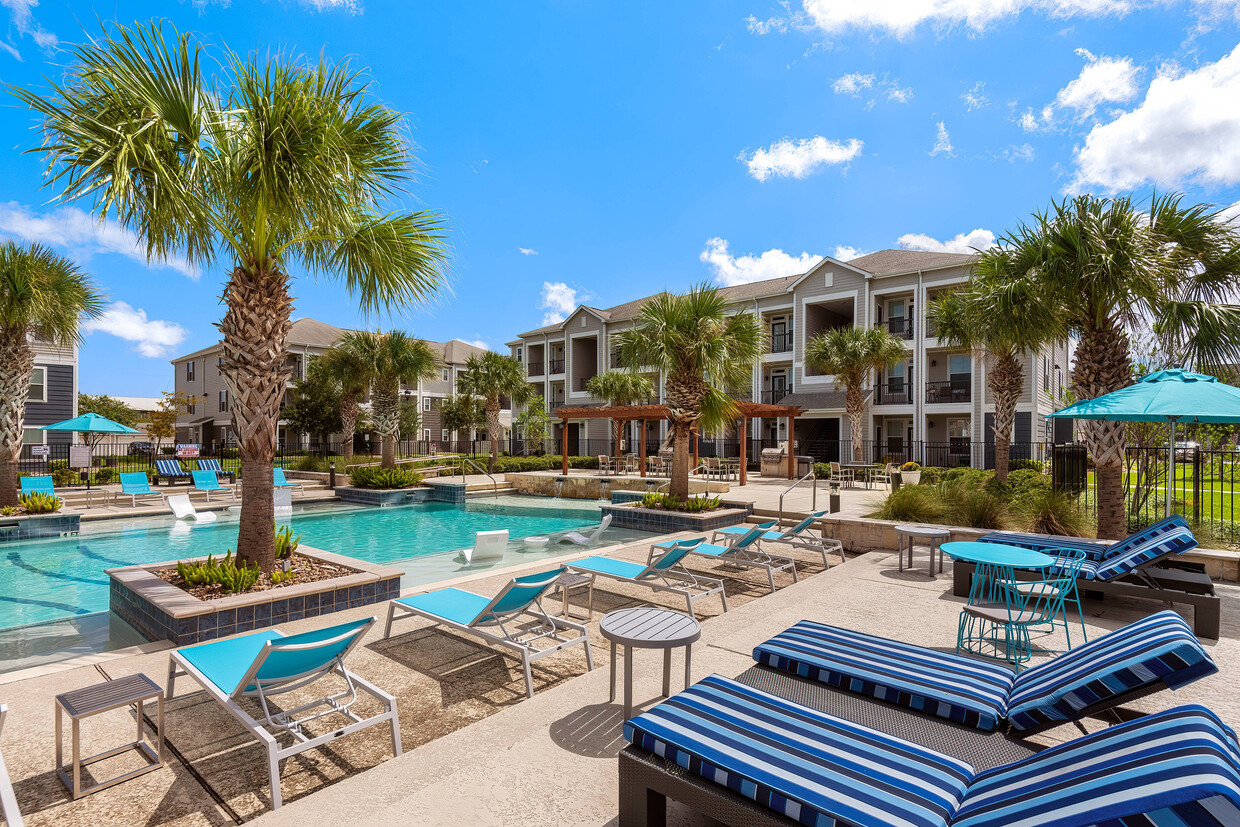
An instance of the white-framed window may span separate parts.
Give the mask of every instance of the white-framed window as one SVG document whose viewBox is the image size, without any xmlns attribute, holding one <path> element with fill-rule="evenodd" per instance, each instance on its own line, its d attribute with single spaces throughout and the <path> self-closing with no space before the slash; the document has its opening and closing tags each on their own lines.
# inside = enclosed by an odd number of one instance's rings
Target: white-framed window
<svg viewBox="0 0 1240 827">
<path fill-rule="evenodd" d="M 423 437 L 424 441 L 429 441 L 433 438 L 431 437 L 432 431 L 429 429 L 423 429 Z"/>
<path fill-rule="evenodd" d="M 446 368 L 442 370 L 442 380 L 446 382 L 446 381 L 450 381 L 450 370 Z"/>
<path fill-rule="evenodd" d="M 446 441 L 450 441 L 450 431 L 447 429 L 441 429 L 441 440 Z"/>
<path fill-rule="evenodd" d="M 190 403 L 186 403 L 185 407 L 187 415 L 191 415 L 195 414 L 195 404 L 191 402 Z"/>
<path fill-rule="evenodd" d="M 422 401 L 423 403 L 423 412 L 430 412 L 432 409 L 432 399 L 429 397 L 424 397 Z"/>
<path fill-rule="evenodd" d="M 190 360 L 186 362 L 186 381 L 195 381 L 195 360 Z"/>
<path fill-rule="evenodd" d="M 23 429 L 22 438 L 22 445 L 37 445 L 46 444 L 46 432 L 39 428 L 34 428 L 28 427 Z"/>
<path fill-rule="evenodd" d="M 32 370 L 29 391 L 28 402 L 46 402 L 46 369 L 43 367 L 36 367 Z"/>
<path fill-rule="evenodd" d="M 520 361 L 521 361 L 523 353 L 523 349 L 519 346 L 517 349 L 516 356 L 519 362 Z"/>
<path fill-rule="evenodd" d="M 227 412 L 229 409 L 229 391 L 226 389 L 219 391 L 218 402 L 218 410 L 221 412 Z"/>
</svg>

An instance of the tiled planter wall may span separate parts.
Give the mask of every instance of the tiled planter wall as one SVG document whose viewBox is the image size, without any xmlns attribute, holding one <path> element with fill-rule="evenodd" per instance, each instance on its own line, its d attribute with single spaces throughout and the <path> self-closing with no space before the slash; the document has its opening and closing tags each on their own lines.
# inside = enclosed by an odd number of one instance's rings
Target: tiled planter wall
<svg viewBox="0 0 1240 827">
<path fill-rule="evenodd" d="M 505 473 L 505 481 L 522 494 L 584 499 L 614 499 L 614 494 L 621 491 L 635 492 L 639 498 L 641 493 L 667 484 L 666 478 L 603 477 L 597 476 L 565 476 L 547 472 L 530 472 L 526 473 Z M 690 492 L 694 494 L 707 493 L 720 494 L 730 492 L 730 486 L 725 482 L 690 480 Z"/>
<path fill-rule="evenodd" d="M 601 512 L 605 515 L 612 515 L 612 526 L 664 533 L 685 531 L 706 532 L 744 522 L 752 513 L 753 508 L 751 503 L 723 503 L 725 507 L 717 511 L 701 514 L 695 514 L 638 508 L 630 504 L 614 504 L 601 506 Z"/>
<path fill-rule="evenodd" d="M 57 514 L 4 517 L 0 517 L 0 543 L 14 541 L 72 535 L 79 533 L 81 516 L 77 514 L 56 513 Z"/>
<path fill-rule="evenodd" d="M 435 489 L 422 487 L 405 489 L 382 490 L 357 488 L 350 486 L 340 486 L 335 491 L 338 498 L 345 502 L 371 506 L 389 506 L 423 502 L 434 499 Z"/>
<path fill-rule="evenodd" d="M 110 609 L 151 640 L 169 640 L 179 646 L 191 644 L 385 601 L 399 596 L 402 571 L 303 546 L 297 552 L 330 564 L 355 569 L 354 573 L 324 581 L 283 587 L 253 594 L 237 595 L 204 601 L 159 578 L 152 572 L 174 566 L 175 562 L 110 569 Z"/>
</svg>

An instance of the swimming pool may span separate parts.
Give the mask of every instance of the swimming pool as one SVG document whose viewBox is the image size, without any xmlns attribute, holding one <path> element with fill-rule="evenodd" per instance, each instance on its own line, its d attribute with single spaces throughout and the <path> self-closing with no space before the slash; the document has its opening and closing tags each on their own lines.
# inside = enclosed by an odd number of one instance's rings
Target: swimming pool
<svg viewBox="0 0 1240 827">
<path fill-rule="evenodd" d="M 0 544 L 0 671 L 22 667 L 11 663 L 48 648 L 77 649 L 85 637 L 106 638 L 108 648 L 142 642 L 121 620 L 108 616 L 109 583 L 104 569 L 222 553 L 236 544 L 237 514 L 224 512 L 217 523 L 177 523 L 169 518 L 84 523 L 82 533 L 74 537 Z M 471 546 L 476 531 L 509 529 L 511 543 L 501 565 L 553 558 L 578 548 L 568 543 L 539 552 L 523 552 L 522 538 L 588 528 L 601 519 L 598 501 L 508 496 L 468 501 L 464 504 L 430 503 L 385 508 L 313 506 L 295 509 L 290 523 L 307 546 L 401 569 L 403 588 L 462 575 L 469 570 L 456 560 L 456 551 Z M 606 546 L 651 536 L 634 530 L 609 528 L 601 541 Z"/>
</svg>

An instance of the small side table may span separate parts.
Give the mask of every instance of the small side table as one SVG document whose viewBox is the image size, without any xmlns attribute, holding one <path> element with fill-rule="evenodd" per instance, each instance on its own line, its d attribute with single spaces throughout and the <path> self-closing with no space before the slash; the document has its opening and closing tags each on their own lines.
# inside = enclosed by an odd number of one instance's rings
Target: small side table
<svg viewBox="0 0 1240 827">
<path fill-rule="evenodd" d="M 523 544 L 523 551 L 530 552 L 545 551 L 550 541 L 550 536 L 529 536 L 524 539 Z"/>
<path fill-rule="evenodd" d="M 670 696 L 671 649 L 681 646 L 685 647 L 685 688 L 691 683 L 691 645 L 701 637 L 701 625 L 697 620 L 686 614 L 668 609 L 641 607 L 609 612 L 600 620 L 599 631 L 611 643 L 610 684 L 609 703 L 615 700 L 616 664 L 617 646 L 624 645 L 624 720 L 632 718 L 633 652 L 635 648 L 664 649 L 662 697 Z"/>
<path fill-rule="evenodd" d="M 935 573 L 935 558 L 937 552 L 938 560 L 938 572 L 943 572 L 943 555 L 940 547 L 941 543 L 950 539 L 950 531 L 946 528 L 909 524 L 902 524 L 895 527 L 898 542 L 899 570 L 903 571 L 905 567 L 904 548 L 907 542 L 908 562 L 908 568 L 913 569 L 913 547 L 916 541 L 924 541 L 929 551 L 929 563 L 928 572 L 932 578 Z"/>
<path fill-rule="evenodd" d="M 566 570 L 551 584 L 553 589 L 558 588 L 560 592 L 562 603 L 561 617 L 570 620 L 576 619 L 589 621 L 592 617 L 592 609 L 594 577 L 583 573 Z M 587 613 L 584 618 L 572 615 L 570 608 L 570 596 L 573 589 L 583 587 L 588 588 Z"/>
<path fill-rule="evenodd" d="M 55 754 L 56 772 L 69 789 L 74 800 L 133 778 L 164 766 L 163 751 L 164 692 L 146 675 L 139 673 L 96 685 L 74 690 L 55 697 Z M 80 753 L 80 720 L 94 715 L 134 704 L 137 708 L 136 740 L 83 759 Z M 81 782 L 81 767 L 121 754 L 130 749 L 138 751 L 149 763 L 145 766 L 128 772 L 84 789 Z M 143 703 L 154 700 L 157 704 L 157 718 L 154 747 L 147 743 L 144 734 Z M 71 722 L 72 764 L 63 764 L 62 741 L 62 714 L 68 714 Z"/>
</svg>

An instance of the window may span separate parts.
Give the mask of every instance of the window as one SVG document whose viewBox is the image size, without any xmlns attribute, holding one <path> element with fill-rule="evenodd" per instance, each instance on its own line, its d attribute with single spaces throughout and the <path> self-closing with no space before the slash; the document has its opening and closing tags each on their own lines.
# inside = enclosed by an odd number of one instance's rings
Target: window
<svg viewBox="0 0 1240 827">
<path fill-rule="evenodd" d="M 218 410 L 221 412 L 227 412 L 229 408 L 229 393 L 227 389 L 219 391 L 218 404 Z"/>
<path fill-rule="evenodd" d="M 32 371 L 29 390 L 28 402 L 46 402 L 46 383 L 45 368 L 41 367 L 35 367 Z"/>
<path fill-rule="evenodd" d="M 191 402 L 185 405 L 185 410 L 188 415 L 191 415 L 195 414 L 195 404 Z"/>
<path fill-rule="evenodd" d="M 1042 362 L 1042 382 L 1043 390 L 1050 391 L 1050 377 L 1049 360 L 1045 355 Z"/>
<path fill-rule="evenodd" d="M 426 412 L 430 412 L 432 409 L 432 400 L 428 397 L 424 397 L 422 401 L 423 411 Z"/>
<path fill-rule="evenodd" d="M 424 441 L 428 441 L 429 442 L 432 438 L 432 433 L 430 429 L 424 429 L 423 433 L 423 437 Z"/>
<path fill-rule="evenodd" d="M 221 356 L 217 358 L 217 372 L 222 372 L 222 367 L 224 363 L 224 358 Z"/>
<path fill-rule="evenodd" d="M 450 437 L 450 433 L 448 429 L 441 429 L 441 439 L 444 441 L 449 441 Z"/>
<path fill-rule="evenodd" d="M 518 347 L 517 349 L 516 356 L 518 361 L 521 361 L 522 357 L 522 347 Z"/>
<path fill-rule="evenodd" d="M 39 428 L 24 428 L 22 436 L 22 445 L 38 445 L 45 444 L 45 436 L 46 432 Z"/>
<path fill-rule="evenodd" d="M 195 381 L 195 364 L 194 360 L 189 360 L 186 364 L 186 381 Z"/>
<path fill-rule="evenodd" d="M 450 370 L 446 368 L 442 370 L 442 380 L 446 382 L 446 381 L 450 381 Z"/>
</svg>

